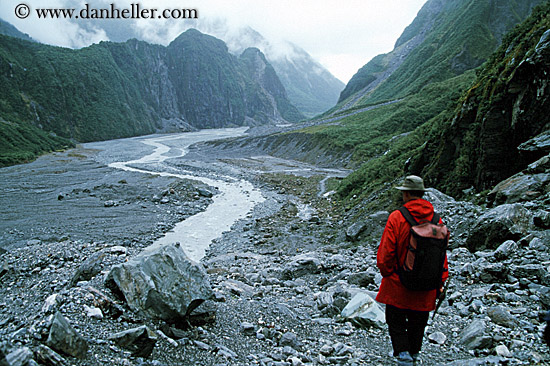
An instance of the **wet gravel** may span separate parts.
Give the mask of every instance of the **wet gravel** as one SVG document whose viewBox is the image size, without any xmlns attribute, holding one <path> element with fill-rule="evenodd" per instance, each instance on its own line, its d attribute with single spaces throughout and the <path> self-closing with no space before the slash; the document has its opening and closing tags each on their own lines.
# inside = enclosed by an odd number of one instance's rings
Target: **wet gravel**
<svg viewBox="0 0 550 366">
<path fill-rule="evenodd" d="M 204 209 L 212 199 L 199 194 L 203 183 L 115 170 L 98 161 L 99 150 L 77 149 L 43 157 L 30 164 L 1 169 L 0 203 L 3 207 L 0 223 L 0 245 L 6 253 L 0 254 L 0 350 L 6 353 L 24 346 L 34 350 L 45 341 L 45 325 L 54 311 L 59 311 L 89 343 L 90 347 L 84 360 L 62 355 L 69 365 L 300 365 L 304 364 L 393 365 L 387 329 L 354 327 L 351 323 L 337 321 L 336 310 L 358 290 L 375 293 L 380 279 L 375 274 L 377 237 L 363 237 L 355 242 L 346 237 L 346 231 L 353 223 L 346 212 L 331 201 L 318 195 L 319 184 L 328 173 L 289 174 L 281 171 L 281 161 L 267 168 L 264 160 L 222 157 L 214 162 L 213 171 L 250 179 L 261 190 L 266 200 L 214 242 L 202 260 L 216 294 L 216 300 L 205 303 L 201 311 L 214 316 L 197 318 L 191 328 L 175 331 L 164 323 L 141 317 L 119 302 L 124 312 L 120 317 L 106 314 L 100 319 L 89 315 L 85 309 L 97 305 L 96 290 L 114 298 L 102 281 L 112 266 L 133 257 L 181 220 Z M 541 307 L 525 282 L 521 286 L 484 283 L 462 271 L 463 266 L 477 259 L 457 248 L 450 259 L 454 304 L 446 303 L 427 331 L 427 336 L 439 332 L 446 336 L 442 344 L 426 339 L 422 355 L 425 365 L 544 364 L 548 359 L 547 348 L 539 341 L 542 328 Z M 525 332 L 493 326 L 495 345 L 506 344 L 513 354 L 509 357 L 496 356 L 494 349 L 468 352 L 459 341 L 459 333 L 489 307 L 499 303 L 499 292 L 516 293 L 513 306 Z M 157 333 L 158 338 L 150 358 L 135 357 L 109 340 L 111 334 L 146 324 Z M 317 269 L 289 277 L 282 274 L 297 254 L 319 259 Z M 84 261 L 102 252 L 99 272 L 86 280 L 80 280 L 74 287 L 68 286 Z M 448 215 L 462 207 L 457 228 L 466 218 L 480 215 L 479 207 L 458 204 L 448 207 Z M 525 239 L 520 252 L 530 257 L 542 250 L 543 261 L 549 261 L 548 248 L 534 250 Z M 172 166 L 205 170 L 209 167 L 197 159 L 192 161 L 173 161 Z M 371 273 L 367 280 L 358 284 L 351 280 L 354 273 Z M 58 294 L 58 301 L 51 307 L 45 306 L 46 298 Z M 332 304 L 321 306 L 324 294 L 331 294 Z M 119 156 L 128 157 L 136 152 L 122 149 Z"/>
</svg>

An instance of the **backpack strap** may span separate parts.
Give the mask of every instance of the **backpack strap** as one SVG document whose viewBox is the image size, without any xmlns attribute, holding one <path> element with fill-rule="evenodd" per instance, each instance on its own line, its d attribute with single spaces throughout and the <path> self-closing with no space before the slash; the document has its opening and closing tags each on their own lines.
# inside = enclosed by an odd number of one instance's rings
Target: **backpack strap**
<svg viewBox="0 0 550 366">
<path fill-rule="evenodd" d="M 412 226 L 420 225 L 410 212 L 405 206 L 403 206 L 399 208 L 399 210 L 408 223 Z M 439 213 L 438 215 L 435 211 L 434 213 L 431 222 L 432 223 L 436 225 L 439 224 L 440 218 Z"/>
<path fill-rule="evenodd" d="M 417 226 L 418 224 L 418 223 L 415 218 L 414 218 L 410 212 L 406 207 L 403 206 L 399 208 L 399 210 L 408 223 L 412 226 Z"/>
</svg>

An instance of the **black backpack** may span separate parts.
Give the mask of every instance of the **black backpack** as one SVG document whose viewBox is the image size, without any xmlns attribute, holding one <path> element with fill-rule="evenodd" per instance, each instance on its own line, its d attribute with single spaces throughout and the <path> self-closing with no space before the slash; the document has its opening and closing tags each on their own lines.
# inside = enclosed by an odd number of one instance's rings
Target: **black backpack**
<svg viewBox="0 0 550 366">
<path fill-rule="evenodd" d="M 407 289 L 417 291 L 439 290 L 442 285 L 442 277 L 444 269 L 444 263 L 450 235 L 450 232 L 444 224 L 439 224 L 440 217 L 435 211 L 432 221 L 426 221 L 419 224 L 405 206 L 398 209 L 411 226 L 410 237 L 403 265 L 399 265 L 400 262 L 398 257 L 398 268 L 397 272 L 401 282 Z"/>
</svg>

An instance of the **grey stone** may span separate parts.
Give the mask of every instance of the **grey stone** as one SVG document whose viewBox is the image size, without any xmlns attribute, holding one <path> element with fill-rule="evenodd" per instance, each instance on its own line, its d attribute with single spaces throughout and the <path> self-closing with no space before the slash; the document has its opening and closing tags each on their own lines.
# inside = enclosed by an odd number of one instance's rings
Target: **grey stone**
<svg viewBox="0 0 550 366">
<path fill-rule="evenodd" d="M 186 322 L 190 313 L 203 302 L 213 297 L 213 292 L 204 269 L 201 265 L 189 259 L 178 244 L 164 246 L 153 250 L 146 250 L 130 261 L 113 267 L 107 276 L 105 283 L 116 294 L 126 301 L 131 308 L 144 313 L 152 318 L 165 320 L 170 323 Z"/>
<path fill-rule="evenodd" d="M 487 314 L 491 319 L 494 323 L 508 328 L 513 329 L 517 327 L 518 323 L 516 319 L 508 310 L 501 306 L 496 306 L 487 309 Z"/>
<path fill-rule="evenodd" d="M 489 210 L 480 216 L 472 228 L 466 241 L 466 245 L 471 252 L 489 249 L 495 249 L 502 243 L 507 240 L 518 240 L 529 233 L 531 228 L 530 224 L 531 218 L 529 211 L 519 204 L 505 204 Z"/>
<path fill-rule="evenodd" d="M 443 345 L 446 341 L 447 338 L 444 333 L 440 332 L 434 332 L 428 336 L 429 341 L 436 344 Z"/>
<path fill-rule="evenodd" d="M 109 200 L 104 202 L 104 207 L 115 207 L 117 204 L 117 202 L 113 200 Z"/>
<path fill-rule="evenodd" d="M 290 262 L 285 265 L 282 272 L 282 280 L 291 280 L 308 274 L 312 274 L 319 273 L 321 263 L 319 259 L 314 255 L 310 253 L 299 255 L 292 258 Z"/>
<path fill-rule="evenodd" d="M 493 256 L 494 254 L 495 259 L 499 260 L 508 259 L 517 251 L 518 247 L 517 243 L 512 240 L 508 240 L 502 244 L 495 250 Z"/>
<path fill-rule="evenodd" d="M 514 277 L 518 278 L 527 279 L 533 278 L 534 279 L 543 279 L 548 273 L 546 269 L 543 265 L 539 264 L 527 264 L 523 265 L 519 265 L 511 266 L 511 273 Z"/>
<path fill-rule="evenodd" d="M 243 334 L 250 335 L 254 335 L 255 333 L 255 327 L 252 323 L 246 322 L 242 322 L 240 326 L 240 329 Z"/>
<path fill-rule="evenodd" d="M 492 338 L 485 335 L 486 323 L 482 320 L 474 320 L 471 324 L 462 331 L 459 336 L 460 343 L 467 349 L 473 350 L 476 349 L 484 349 L 490 347 L 492 343 Z"/>
<path fill-rule="evenodd" d="M 35 350 L 34 354 L 37 361 L 44 365 L 53 366 L 63 366 L 67 364 L 65 359 L 60 355 L 56 352 L 50 348 L 44 345 L 39 345 Z"/>
<path fill-rule="evenodd" d="M 327 356 L 331 355 L 334 351 L 334 347 L 333 347 L 330 345 L 325 344 L 325 345 L 322 346 L 319 352 L 321 354 L 325 356 Z"/>
<path fill-rule="evenodd" d="M 356 241 L 358 240 L 360 235 L 365 229 L 367 225 L 367 223 L 363 221 L 358 221 L 360 222 L 356 222 L 349 227 L 346 231 L 346 238 L 351 241 Z"/>
<path fill-rule="evenodd" d="M 212 192 L 208 190 L 203 188 L 199 188 L 197 191 L 197 192 L 199 196 L 209 198 L 213 197 L 213 193 Z"/>
<path fill-rule="evenodd" d="M 512 356 L 511 352 L 509 350 L 506 346 L 507 345 L 498 345 L 495 349 L 496 354 L 499 356 L 507 358 L 511 358 Z"/>
<path fill-rule="evenodd" d="M 355 242 L 360 240 L 362 236 L 366 236 L 377 237 L 381 236 L 385 226 L 387 220 L 389 216 L 389 212 L 385 211 L 379 211 L 375 213 L 368 216 L 366 220 L 356 222 L 349 227 L 346 231 L 346 238 L 351 241 Z"/>
<path fill-rule="evenodd" d="M 103 262 L 107 252 L 101 251 L 93 254 L 87 259 L 82 263 L 76 271 L 69 283 L 70 288 L 71 287 L 75 286 L 77 282 L 82 281 L 88 281 L 100 273 L 103 267 Z"/>
<path fill-rule="evenodd" d="M 493 190 L 489 193 L 488 198 L 496 204 L 508 204 L 531 200 L 543 194 L 545 188 L 550 181 L 550 174 L 543 173 L 535 174 L 518 173 L 495 186 Z"/>
<path fill-rule="evenodd" d="M 382 329 L 385 323 L 385 317 L 384 313 L 376 302 L 366 293 L 362 292 L 358 292 L 351 300 L 342 311 L 340 315 L 341 320 L 348 320 L 360 327 L 369 327 L 373 326 Z"/>
<path fill-rule="evenodd" d="M 546 229 L 550 229 L 550 212 L 541 210 L 534 215 L 533 220 L 534 225 L 539 228 Z"/>
<path fill-rule="evenodd" d="M 9 353 L 5 357 L 5 364 L 9 366 L 27 366 L 33 359 L 33 352 L 27 347 L 22 347 L 16 349 Z M 0 362 L 2 361 L 0 358 Z"/>
<path fill-rule="evenodd" d="M 221 285 L 228 289 L 231 293 L 235 295 L 247 297 L 252 295 L 254 290 L 255 289 L 251 286 L 246 284 L 240 281 L 232 279 L 226 279 Z"/>
<path fill-rule="evenodd" d="M 238 356 L 235 352 L 225 346 L 221 345 L 217 345 L 218 350 L 217 354 L 228 359 L 236 359 Z"/>
<path fill-rule="evenodd" d="M 134 357 L 149 357 L 151 354 L 156 344 L 157 336 L 151 329 L 144 325 L 137 328 L 131 329 L 111 335 L 109 339 L 114 341 L 117 345 L 130 351 Z"/>
<path fill-rule="evenodd" d="M 361 271 L 363 272 L 358 272 L 350 274 L 347 279 L 348 283 L 357 285 L 361 287 L 366 287 L 371 284 L 374 284 L 375 282 L 376 273 L 372 271 Z"/>
<path fill-rule="evenodd" d="M 45 301 L 42 307 L 42 312 L 46 314 L 53 313 L 56 309 L 60 302 L 60 298 L 59 294 L 51 294 Z"/>
<path fill-rule="evenodd" d="M 324 309 L 332 304 L 334 300 L 333 295 L 331 292 L 323 292 L 316 295 L 317 308 L 320 310 Z"/>
<path fill-rule="evenodd" d="M 284 347 L 284 346 L 288 346 L 296 350 L 299 350 L 301 346 L 301 343 L 293 332 L 286 332 L 284 333 L 283 333 L 281 338 L 279 341 L 279 346 Z"/>
<path fill-rule="evenodd" d="M 536 152 L 541 151 L 550 152 L 550 131 L 546 131 L 541 134 L 523 143 L 518 146 L 518 150 L 523 151 L 532 152 Z"/>
<path fill-rule="evenodd" d="M 84 358 L 88 350 L 88 341 L 78 334 L 74 328 L 69 323 L 58 311 L 53 318 L 48 338 L 46 344 L 54 350 L 78 358 Z"/>
</svg>

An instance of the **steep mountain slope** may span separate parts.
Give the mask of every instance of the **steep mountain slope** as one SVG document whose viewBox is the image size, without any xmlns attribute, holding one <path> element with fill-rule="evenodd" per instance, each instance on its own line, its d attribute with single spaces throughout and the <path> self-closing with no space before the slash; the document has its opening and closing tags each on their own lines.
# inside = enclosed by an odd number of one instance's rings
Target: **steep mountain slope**
<svg viewBox="0 0 550 366">
<path fill-rule="evenodd" d="M 335 105 L 341 92 L 345 85 L 315 60 L 303 49 L 289 42 L 281 42 L 277 43 L 271 42 L 249 26 L 238 29 L 231 29 L 224 22 L 219 23 L 202 23 L 198 25 L 200 31 L 224 40 L 227 44 L 230 52 L 239 56 L 246 48 L 259 48 L 274 69 L 285 88 L 289 99 L 298 109 L 302 113 L 308 117 L 312 117 L 329 109 Z"/>
<path fill-rule="evenodd" d="M 528 164 L 549 153 L 550 127 L 550 95 L 548 70 L 550 65 L 550 3 L 546 2 L 533 10 L 532 16 L 505 37 L 501 46 L 471 82 L 464 88 L 465 79 L 471 72 L 445 82 L 439 92 L 454 86 L 466 92 L 459 98 L 442 97 L 448 100 L 447 106 L 406 134 L 397 135 L 400 131 L 395 131 L 393 139 L 382 135 L 382 149 L 374 149 L 362 160 L 364 164 L 340 183 L 339 191 L 343 197 L 349 198 L 355 195 L 364 206 L 389 204 L 392 198 L 392 185 L 406 174 L 416 174 L 425 177 L 427 184 L 459 198 L 465 194 L 463 190 L 472 188 L 474 193 L 489 189 L 501 181 L 526 168 Z M 432 87 L 428 86 L 419 93 L 395 104 L 393 108 L 423 96 Z M 372 118 L 363 117 L 363 127 L 372 125 Z M 431 97 L 423 99 L 430 104 Z"/>
<path fill-rule="evenodd" d="M 512 70 L 526 57 L 535 53 L 535 49 L 505 52 L 519 45 L 534 47 L 541 41 L 541 36 L 547 28 L 542 27 L 536 32 L 504 37 L 505 44 L 494 58 L 501 60 L 490 70 L 485 77 L 490 83 L 481 85 L 475 70 L 469 70 L 453 77 L 418 85 L 424 85 L 419 91 L 403 96 L 396 92 L 391 103 L 356 107 L 311 123 L 311 127 L 268 137 L 253 144 L 275 155 L 315 162 L 322 161 L 325 166 L 344 166 L 356 170 L 335 186 L 345 205 L 361 207 L 366 209 L 391 205 L 394 199 L 392 185 L 409 172 L 425 176 L 429 185 L 455 195 L 465 188 L 486 189 L 500 180 L 518 171 L 541 152 L 534 152 L 533 145 L 548 145 L 548 139 L 541 135 L 537 144 L 531 143 L 524 149 L 529 157 L 520 159 L 515 149 L 521 143 L 547 129 L 549 110 L 545 103 L 538 105 L 546 93 L 548 78 L 543 64 L 532 70 L 525 63 L 515 74 Z M 460 98 L 471 90 L 477 90 L 475 99 L 495 93 L 481 104 L 480 112 L 473 104 L 466 103 L 462 113 L 480 117 L 460 123 L 459 117 L 455 117 L 465 102 L 473 99 Z M 538 9 L 534 19 L 542 18 L 550 5 L 547 0 Z M 497 3 L 505 10 L 518 3 L 513 0 L 504 0 Z M 405 46 L 416 33 L 409 29 L 401 40 Z M 449 68 L 451 58 L 444 58 L 439 68 Z M 451 30 L 442 33 L 453 39 L 459 37 Z M 504 97 L 502 93 L 507 87 L 514 94 Z M 418 79 L 431 80 L 420 71 Z M 503 19 L 514 19 L 516 13 L 506 15 Z M 461 0 L 461 4 L 475 5 L 469 0 Z M 475 14 L 471 14 L 471 19 L 481 19 Z M 470 11 L 475 12 L 478 7 L 470 6 Z M 465 12 L 461 21 L 469 17 Z M 444 45 L 446 38 L 439 40 Z M 303 152 L 314 151 L 314 155 Z M 529 29 L 535 26 L 521 26 Z M 510 38 L 517 40 L 510 44 Z M 542 41 L 539 50 L 544 49 Z M 499 57 L 505 53 L 505 60 Z M 392 78 L 383 82 L 389 84 Z M 424 37 L 432 37 L 428 32 Z"/>
<path fill-rule="evenodd" d="M 0 18 L 0 34 L 22 39 L 30 41 L 34 41 L 33 40 L 29 35 L 18 30 L 16 27 Z"/>
<path fill-rule="evenodd" d="M 12 124 L 27 124 L 60 136 L 81 141 L 90 141 L 132 136 L 156 132 L 200 128 L 252 125 L 299 120 L 304 118 L 289 101 L 277 75 L 264 71 L 273 69 L 266 62 L 256 63 L 245 62 L 230 53 L 222 41 L 194 30 L 188 30 L 166 47 L 133 40 L 123 43 L 104 42 L 78 50 L 48 46 L 0 35 L 0 77 L 3 87 L 0 91 L 0 118 Z"/>
<path fill-rule="evenodd" d="M 269 59 L 286 89 L 290 100 L 302 113 L 309 117 L 312 117 L 324 112 L 334 106 L 338 99 L 339 94 L 345 85 L 341 81 L 336 78 L 325 68 L 316 61 L 304 50 L 296 46 L 291 44 L 292 54 L 279 57 L 270 57 Z"/>
<path fill-rule="evenodd" d="M 413 22 L 403 33 L 396 43 L 394 51 L 387 54 L 377 56 L 357 72 L 340 95 L 338 110 L 350 108 L 356 105 L 371 104 L 382 101 L 400 98 L 409 94 L 418 92 L 422 87 L 432 82 L 442 81 L 456 76 L 481 65 L 500 44 L 503 34 L 529 14 L 532 8 L 545 0 L 509 0 L 505 1 L 489 0 L 429 0 L 422 8 Z"/>
<path fill-rule="evenodd" d="M 548 3 L 543 7 L 539 8 L 528 20 L 506 37 L 502 45 L 479 73 L 476 81 L 461 101 L 452 120 L 445 127 L 441 134 L 429 140 L 418 157 L 411 165 L 411 169 L 425 175 L 429 181 L 457 195 L 469 187 L 474 187 L 476 191 L 491 189 L 495 184 L 524 169 L 532 162 L 550 153 L 550 87 L 548 71 L 550 67 L 550 7 Z"/>
<path fill-rule="evenodd" d="M 291 103 L 296 106 L 301 113 L 308 117 L 313 117 L 331 108 L 337 103 L 339 96 L 345 85 L 303 49 L 292 43 L 272 39 L 268 39 L 252 28 L 230 26 L 226 20 L 202 18 L 197 22 L 193 23 L 192 27 L 198 30 L 202 33 L 210 35 L 222 40 L 226 43 L 231 53 L 238 57 L 248 48 L 258 48 L 273 67 L 286 90 Z M 144 28 L 127 19 L 123 20 L 111 19 L 89 19 L 85 22 L 73 21 L 74 25 L 87 33 L 104 32 L 111 41 L 121 43 L 133 38 L 151 43 L 169 44 L 165 40 L 188 29 L 191 25 L 186 23 L 172 23 L 156 29 Z M 108 7 L 111 2 L 102 0 L 103 6 Z"/>
</svg>

